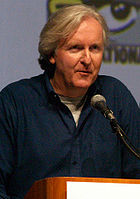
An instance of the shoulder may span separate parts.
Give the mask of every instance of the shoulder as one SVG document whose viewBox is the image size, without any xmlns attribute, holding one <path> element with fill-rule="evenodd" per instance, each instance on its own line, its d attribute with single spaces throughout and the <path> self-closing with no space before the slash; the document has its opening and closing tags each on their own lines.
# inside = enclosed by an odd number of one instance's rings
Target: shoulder
<svg viewBox="0 0 140 199">
<path fill-rule="evenodd" d="M 104 75 L 100 75 L 97 80 L 100 88 L 101 90 L 101 94 L 106 98 L 108 102 L 116 104 L 123 107 L 127 105 L 127 107 L 133 105 L 137 106 L 136 100 L 134 98 L 130 91 L 125 84 L 120 81 L 119 79 L 109 76 Z"/>
<path fill-rule="evenodd" d="M 39 76 L 35 76 L 28 79 L 23 79 L 12 83 L 8 85 L 4 88 L 2 90 L 0 93 L 0 99 L 2 100 L 6 100 L 8 102 L 24 100 L 28 98 L 34 98 L 34 96 L 39 94 L 40 91 L 41 93 L 41 87 L 43 87 L 43 75 L 37 75 Z"/>
<path fill-rule="evenodd" d="M 102 94 L 105 98 L 107 103 L 107 105 L 114 113 L 114 114 L 118 120 L 119 121 L 123 123 L 121 124 L 124 124 L 127 118 L 127 123 L 129 123 L 135 116 L 135 120 L 139 120 L 140 114 L 140 110 L 136 101 L 130 91 L 121 81 L 116 78 L 110 76 L 100 75 L 98 79 L 99 84 L 101 89 L 101 96 Z"/>
<path fill-rule="evenodd" d="M 3 87 L 2 92 L 8 91 L 12 90 L 10 91 L 18 91 L 18 90 L 26 88 L 27 90 L 27 88 L 31 88 L 35 86 L 35 85 L 39 85 L 41 82 L 43 78 L 43 77 L 42 73 L 41 75 L 35 76 L 27 79 L 26 77 L 26 79 L 22 79 L 9 84 L 4 88 Z"/>
<path fill-rule="evenodd" d="M 114 85 L 118 84 L 124 86 L 125 86 L 120 80 L 114 77 L 105 75 L 99 75 L 98 78 L 100 82 L 105 84 L 106 86 L 106 84 L 109 85 L 113 84 Z"/>
<path fill-rule="evenodd" d="M 111 92 L 115 93 L 119 95 L 120 93 L 120 96 L 123 92 L 130 93 L 130 92 L 126 85 L 118 79 L 114 77 L 105 75 L 99 75 L 98 79 L 98 83 L 99 83 L 102 90 L 107 92 Z"/>
</svg>

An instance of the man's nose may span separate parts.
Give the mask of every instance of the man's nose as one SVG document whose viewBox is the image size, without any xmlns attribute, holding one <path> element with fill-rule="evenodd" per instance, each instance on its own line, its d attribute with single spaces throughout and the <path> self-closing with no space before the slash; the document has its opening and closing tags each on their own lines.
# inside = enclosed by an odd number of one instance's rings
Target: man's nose
<svg viewBox="0 0 140 199">
<path fill-rule="evenodd" d="M 84 51 L 83 49 L 82 59 L 81 57 L 81 62 L 85 67 L 86 65 L 86 67 L 90 65 L 91 61 L 91 53 L 89 49 L 85 49 Z"/>
</svg>

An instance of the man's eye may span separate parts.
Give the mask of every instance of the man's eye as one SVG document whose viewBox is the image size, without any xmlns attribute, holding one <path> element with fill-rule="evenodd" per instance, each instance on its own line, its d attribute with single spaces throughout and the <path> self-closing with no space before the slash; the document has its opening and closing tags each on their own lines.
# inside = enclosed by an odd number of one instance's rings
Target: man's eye
<svg viewBox="0 0 140 199">
<path fill-rule="evenodd" d="M 73 50 L 78 50 L 82 49 L 82 47 L 78 45 L 73 45 L 75 46 L 71 46 L 70 49 Z"/>
<path fill-rule="evenodd" d="M 98 45 L 94 44 L 96 45 L 91 46 L 90 49 L 91 50 L 95 50 L 99 48 Z"/>
</svg>

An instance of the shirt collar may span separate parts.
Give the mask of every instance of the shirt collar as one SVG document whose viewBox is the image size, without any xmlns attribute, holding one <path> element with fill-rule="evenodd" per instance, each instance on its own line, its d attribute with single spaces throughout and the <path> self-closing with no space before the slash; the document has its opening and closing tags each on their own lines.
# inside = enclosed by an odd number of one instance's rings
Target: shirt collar
<svg viewBox="0 0 140 199">
<path fill-rule="evenodd" d="M 48 98 L 49 99 L 51 103 L 55 103 L 55 104 L 59 102 L 60 102 L 59 96 L 56 94 L 50 82 L 49 76 L 48 75 L 46 70 L 44 73 L 45 84 L 47 92 Z"/>
</svg>

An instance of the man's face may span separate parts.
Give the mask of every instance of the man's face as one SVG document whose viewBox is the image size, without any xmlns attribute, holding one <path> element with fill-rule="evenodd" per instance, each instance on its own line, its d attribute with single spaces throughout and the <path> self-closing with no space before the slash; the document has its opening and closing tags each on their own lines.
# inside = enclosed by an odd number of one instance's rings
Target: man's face
<svg viewBox="0 0 140 199">
<path fill-rule="evenodd" d="M 82 22 L 76 31 L 62 46 L 58 47 L 54 56 L 50 60 L 51 63 L 56 63 L 56 69 L 53 80 L 57 86 L 58 92 L 60 94 L 67 94 L 65 93 L 70 91 L 68 90 L 79 91 L 76 89 L 82 89 L 85 93 L 89 87 L 96 79 L 101 65 L 103 54 L 104 47 L 103 36 L 103 31 L 101 26 L 98 21 L 92 18 L 88 18 L 83 21 Z"/>
</svg>

